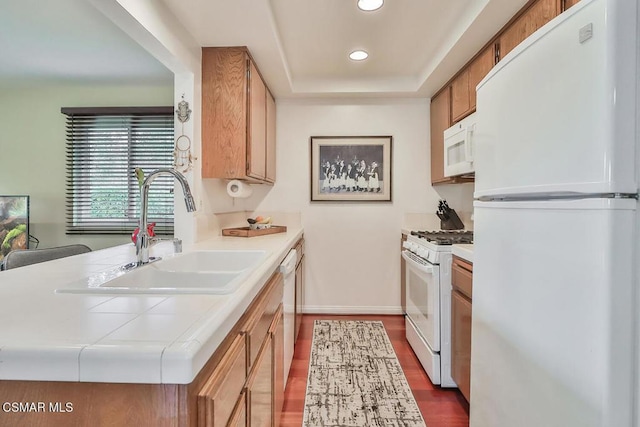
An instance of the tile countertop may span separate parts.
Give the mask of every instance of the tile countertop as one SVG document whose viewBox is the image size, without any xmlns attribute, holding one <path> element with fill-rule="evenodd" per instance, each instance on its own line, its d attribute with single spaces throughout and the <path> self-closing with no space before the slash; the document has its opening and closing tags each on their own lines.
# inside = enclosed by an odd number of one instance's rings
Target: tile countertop
<svg viewBox="0 0 640 427">
<path fill-rule="evenodd" d="M 473 244 L 453 244 L 452 247 L 452 254 L 461 258 L 473 264 Z"/>
<path fill-rule="evenodd" d="M 302 228 L 288 227 L 288 232 L 252 238 L 218 237 L 184 247 L 184 252 L 199 250 L 266 250 L 266 256 L 234 293 L 227 295 L 147 295 L 61 294 L 54 291 L 74 281 L 135 260 L 135 248 L 130 244 L 7 271 L 0 273 L 0 379 L 13 380 L 70 381 L 92 382 L 188 384 L 192 381 L 302 234 Z M 171 244 L 161 243 L 150 249 L 152 257 L 170 251 Z"/>
</svg>

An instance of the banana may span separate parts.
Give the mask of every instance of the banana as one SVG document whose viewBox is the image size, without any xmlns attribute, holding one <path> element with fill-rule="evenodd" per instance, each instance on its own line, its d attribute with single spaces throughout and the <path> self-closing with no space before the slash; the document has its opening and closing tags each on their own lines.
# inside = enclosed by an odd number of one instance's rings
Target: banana
<svg viewBox="0 0 640 427">
<path fill-rule="evenodd" d="M 270 224 L 272 220 L 271 221 L 271 217 L 267 217 L 265 218 L 260 219 L 262 220 L 256 221 L 260 224 Z"/>
</svg>

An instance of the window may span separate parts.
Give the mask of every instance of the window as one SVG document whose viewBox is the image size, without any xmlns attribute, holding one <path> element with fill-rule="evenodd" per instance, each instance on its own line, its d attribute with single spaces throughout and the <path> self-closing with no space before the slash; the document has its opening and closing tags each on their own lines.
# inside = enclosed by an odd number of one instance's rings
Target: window
<svg viewBox="0 0 640 427">
<path fill-rule="evenodd" d="M 106 107 L 101 108 L 62 108 L 62 113 L 66 115 L 67 193 L 66 199 L 67 234 L 130 234 L 138 224 L 140 205 L 140 192 L 134 169 L 139 166 L 147 175 L 157 168 L 171 168 L 173 163 L 174 129 L 173 107 Z M 174 215 L 173 178 L 162 176 L 156 179 L 150 189 L 149 200 L 148 221 L 157 223 L 155 230 L 157 234 L 172 234 Z"/>
</svg>

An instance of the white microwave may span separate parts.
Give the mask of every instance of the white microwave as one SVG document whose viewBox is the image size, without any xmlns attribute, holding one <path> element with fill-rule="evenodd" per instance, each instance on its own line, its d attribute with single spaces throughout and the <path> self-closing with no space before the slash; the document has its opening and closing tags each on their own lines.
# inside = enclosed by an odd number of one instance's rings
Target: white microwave
<svg viewBox="0 0 640 427">
<path fill-rule="evenodd" d="M 444 176 L 448 177 L 474 173 L 474 134 L 475 130 L 477 113 L 473 113 L 451 127 L 444 131 Z"/>
</svg>

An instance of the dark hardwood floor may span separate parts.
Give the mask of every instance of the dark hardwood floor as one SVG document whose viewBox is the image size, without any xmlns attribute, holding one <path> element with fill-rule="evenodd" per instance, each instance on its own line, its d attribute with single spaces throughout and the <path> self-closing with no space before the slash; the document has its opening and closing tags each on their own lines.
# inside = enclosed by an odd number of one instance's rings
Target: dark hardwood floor
<svg viewBox="0 0 640 427">
<path fill-rule="evenodd" d="M 382 320 L 384 325 L 426 423 L 428 427 L 468 427 L 468 404 L 460 392 L 456 389 L 443 389 L 431 383 L 405 338 L 404 316 L 341 316 L 319 315 L 305 315 L 302 324 L 285 392 L 285 400 L 280 427 L 300 427 L 302 423 L 309 361 L 314 320 L 319 319 L 352 320 Z"/>
</svg>

